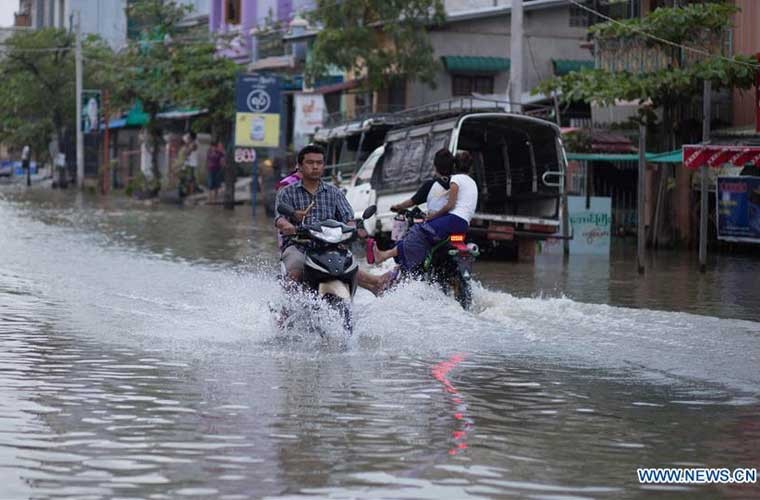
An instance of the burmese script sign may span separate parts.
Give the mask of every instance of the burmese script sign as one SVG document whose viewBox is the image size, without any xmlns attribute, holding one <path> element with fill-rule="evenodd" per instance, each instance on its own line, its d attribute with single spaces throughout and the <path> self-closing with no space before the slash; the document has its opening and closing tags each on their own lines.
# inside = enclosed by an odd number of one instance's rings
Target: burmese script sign
<svg viewBox="0 0 760 500">
<path fill-rule="evenodd" d="M 756 243 L 760 243 L 760 177 L 743 176 L 718 177 L 717 184 L 718 193 L 717 202 L 718 224 L 718 239 L 728 241 L 738 241 Z"/>
<path fill-rule="evenodd" d="M 260 147 L 277 148 L 280 143 L 280 85 L 278 77 L 264 73 L 246 75 L 238 75 L 236 90 L 236 114 L 235 143 L 236 147 L 253 148 Z"/>
<path fill-rule="evenodd" d="M 589 207 L 586 207 L 586 197 L 580 196 L 568 196 L 568 207 L 572 238 L 570 242 L 570 254 L 609 255 L 610 250 L 612 219 L 612 212 L 611 197 L 591 197 Z"/>
</svg>

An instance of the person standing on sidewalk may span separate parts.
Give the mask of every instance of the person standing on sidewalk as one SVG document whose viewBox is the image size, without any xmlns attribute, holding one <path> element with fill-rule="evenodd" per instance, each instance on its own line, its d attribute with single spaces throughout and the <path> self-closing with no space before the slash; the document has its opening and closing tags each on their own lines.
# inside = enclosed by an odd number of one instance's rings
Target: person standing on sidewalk
<svg viewBox="0 0 760 500">
<path fill-rule="evenodd" d="M 191 130 L 182 138 L 185 143 L 185 157 L 184 164 L 188 185 L 188 192 L 193 193 L 198 190 L 197 179 L 198 157 L 198 151 L 197 134 Z"/>
<path fill-rule="evenodd" d="M 26 171 L 27 187 L 31 186 L 31 174 L 30 159 L 31 151 L 29 145 L 24 145 L 22 149 L 21 157 L 22 161 L 22 168 Z"/>
<path fill-rule="evenodd" d="M 223 169 L 226 163 L 226 156 L 224 146 L 221 140 L 216 138 L 209 148 L 207 155 L 207 169 L 208 177 L 207 182 L 209 190 L 207 204 L 213 204 L 217 203 L 218 191 L 221 185 Z"/>
</svg>

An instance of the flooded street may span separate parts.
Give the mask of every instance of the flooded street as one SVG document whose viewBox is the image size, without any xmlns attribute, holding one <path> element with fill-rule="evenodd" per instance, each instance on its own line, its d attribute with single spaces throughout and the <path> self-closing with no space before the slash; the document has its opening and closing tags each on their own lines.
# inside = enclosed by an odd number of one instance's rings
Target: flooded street
<svg viewBox="0 0 760 500">
<path fill-rule="evenodd" d="M 269 308 L 285 302 L 276 280 L 276 244 L 271 224 L 261 212 L 254 221 L 247 206 L 230 213 L 210 208 L 151 207 L 115 197 L 108 200 L 65 192 L 25 193 L 8 187 L 0 192 L 0 498 L 234 498 L 637 498 L 654 492 L 676 498 L 758 498 L 760 485 L 640 486 L 635 470 L 640 467 L 760 467 L 760 257 L 713 255 L 709 272 L 700 276 L 695 256 L 685 253 L 651 253 L 646 277 L 636 275 L 634 245 L 617 244 L 610 260 L 538 258 L 537 264 L 478 262 L 474 311 L 466 313 L 452 300 L 424 284 L 411 284 L 379 299 L 360 289 L 355 305 L 356 331 L 345 347 L 313 338 L 281 338 Z"/>
</svg>

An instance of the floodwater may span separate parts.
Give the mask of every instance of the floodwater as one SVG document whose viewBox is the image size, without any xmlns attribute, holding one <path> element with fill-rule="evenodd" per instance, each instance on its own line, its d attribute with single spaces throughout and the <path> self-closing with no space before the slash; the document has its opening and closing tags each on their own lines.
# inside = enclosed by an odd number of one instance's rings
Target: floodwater
<svg viewBox="0 0 760 500">
<path fill-rule="evenodd" d="M 681 253 L 651 255 L 646 277 L 636 275 L 631 245 L 617 245 L 610 259 L 539 259 L 535 265 L 480 261 L 474 311 L 466 314 L 454 302 L 423 284 L 412 284 L 378 299 L 360 290 L 355 305 L 355 336 L 342 342 L 279 336 L 269 309 L 286 301 L 276 284 L 275 247 L 271 226 L 262 213 L 252 220 L 248 206 L 231 213 L 209 208 L 152 207 L 116 198 L 105 200 L 64 192 L 24 192 L 10 187 L 0 191 L 0 499 L 86 498 L 430 498 L 635 498 L 655 494 L 672 498 L 758 498 L 760 485 L 639 485 L 635 470 L 640 467 L 760 467 L 760 258 L 712 256 L 709 273 L 699 275 L 693 256 Z"/>
</svg>

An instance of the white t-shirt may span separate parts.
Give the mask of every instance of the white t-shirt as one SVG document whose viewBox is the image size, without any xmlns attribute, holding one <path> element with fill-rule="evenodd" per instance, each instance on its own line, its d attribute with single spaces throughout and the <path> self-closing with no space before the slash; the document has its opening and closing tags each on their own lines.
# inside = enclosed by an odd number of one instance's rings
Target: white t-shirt
<svg viewBox="0 0 760 500">
<path fill-rule="evenodd" d="M 432 185 L 427 197 L 426 205 L 428 214 L 441 210 L 448 201 L 448 195 L 449 191 L 442 186 L 439 182 L 434 182 Z"/>
<path fill-rule="evenodd" d="M 458 193 L 456 203 L 454 207 L 449 213 L 456 215 L 469 222 L 470 222 L 476 210 L 478 199 L 478 189 L 476 183 L 469 175 L 463 174 L 456 174 L 451 177 L 450 183 L 458 185 Z"/>
<path fill-rule="evenodd" d="M 188 147 L 189 151 L 185 163 L 187 167 L 194 168 L 198 168 L 198 157 L 199 159 L 198 151 L 198 147 L 197 143 L 191 143 Z"/>
</svg>

